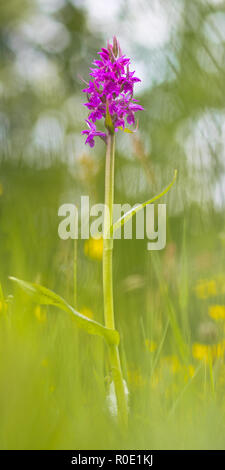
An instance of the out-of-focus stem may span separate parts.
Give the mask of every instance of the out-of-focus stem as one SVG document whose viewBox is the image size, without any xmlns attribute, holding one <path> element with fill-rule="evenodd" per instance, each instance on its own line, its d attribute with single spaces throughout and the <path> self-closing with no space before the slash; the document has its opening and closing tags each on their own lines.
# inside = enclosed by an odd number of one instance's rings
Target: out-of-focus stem
<svg viewBox="0 0 225 470">
<path fill-rule="evenodd" d="M 74 242 L 74 249 L 73 266 L 73 300 L 74 308 L 77 308 L 77 239 L 75 239 Z"/>
<path fill-rule="evenodd" d="M 113 267 L 112 263 L 113 259 L 113 239 L 109 232 L 113 222 L 114 181 L 114 169 L 115 147 L 115 134 L 108 133 L 107 140 L 105 175 L 105 202 L 104 225 L 103 250 L 103 281 L 104 303 L 104 308 L 105 326 L 111 329 L 115 328 L 113 297 Z M 127 409 L 127 404 L 120 360 L 119 350 L 117 346 L 113 345 L 108 347 L 110 348 L 109 355 L 110 363 L 117 401 L 118 415 L 119 420 L 123 426 L 127 425 L 128 414 Z"/>
</svg>

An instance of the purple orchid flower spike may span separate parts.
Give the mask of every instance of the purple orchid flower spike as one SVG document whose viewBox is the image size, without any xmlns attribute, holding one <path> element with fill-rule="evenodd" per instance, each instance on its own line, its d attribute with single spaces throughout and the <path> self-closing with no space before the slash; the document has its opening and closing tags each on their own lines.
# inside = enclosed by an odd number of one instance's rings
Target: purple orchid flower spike
<svg viewBox="0 0 225 470">
<path fill-rule="evenodd" d="M 90 76 L 92 77 L 84 91 L 87 95 L 88 102 L 84 104 L 90 112 L 86 121 L 90 129 L 81 132 L 87 135 L 86 143 L 93 147 L 95 143 L 94 139 L 97 135 L 106 142 L 107 133 L 97 131 L 95 123 L 96 121 L 104 119 L 107 130 L 111 132 L 116 132 L 120 129 L 125 129 L 125 119 L 129 125 L 135 125 L 135 113 L 144 109 L 133 97 L 134 84 L 142 80 L 135 76 L 135 71 L 129 71 L 130 59 L 122 54 L 118 40 L 114 36 L 112 45 L 108 43 L 107 48 L 102 48 L 99 53 L 100 59 L 94 60 L 93 64 L 96 68 L 91 68 Z M 107 113 L 109 116 L 111 125 L 109 130 L 107 122 Z"/>
</svg>

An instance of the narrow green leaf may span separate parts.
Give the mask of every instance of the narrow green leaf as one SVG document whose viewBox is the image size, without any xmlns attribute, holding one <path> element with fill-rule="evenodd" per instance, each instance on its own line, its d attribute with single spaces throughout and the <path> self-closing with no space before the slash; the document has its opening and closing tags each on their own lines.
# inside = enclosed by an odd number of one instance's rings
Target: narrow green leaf
<svg viewBox="0 0 225 470">
<path fill-rule="evenodd" d="M 126 133 L 131 133 L 132 135 L 135 131 L 136 130 L 132 130 L 128 128 L 123 128 L 122 126 L 118 126 L 118 130 L 119 129 Z"/>
<path fill-rule="evenodd" d="M 110 230 L 110 234 L 113 235 L 118 228 L 122 226 L 139 211 L 148 205 L 154 202 L 163 196 L 168 192 L 175 182 L 176 180 L 177 174 L 177 170 L 174 171 L 174 176 L 172 181 L 162 192 L 155 196 L 151 199 L 141 204 L 140 204 L 136 207 L 131 209 L 119 219 L 112 225 Z"/>
<path fill-rule="evenodd" d="M 111 117 L 109 110 L 109 105 L 107 100 L 106 105 L 106 111 L 105 124 L 106 128 L 111 132 L 109 133 L 113 133 L 114 131 L 114 127 Z"/>
<path fill-rule="evenodd" d="M 109 329 L 105 327 L 99 323 L 93 320 L 86 317 L 78 312 L 61 297 L 50 290 L 41 285 L 20 280 L 14 277 L 10 277 L 10 279 L 15 282 L 28 294 L 32 297 L 33 301 L 43 305 L 52 305 L 57 307 L 73 315 L 73 317 L 77 324 L 77 326 L 83 329 L 90 334 L 101 336 L 110 344 L 119 345 L 119 333 L 115 330 Z"/>
<path fill-rule="evenodd" d="M 139 123 L 137 119 L 137 124 L 135 128 L 136 129 L 132 129 L 134 130 L 125 127 L 124 129 L 122 126 L 120 126 L 117 128 L 119 129 L 126 133 L 131 133 L 131 134 L 135 133 L 138 129 Z"/>
</svg>

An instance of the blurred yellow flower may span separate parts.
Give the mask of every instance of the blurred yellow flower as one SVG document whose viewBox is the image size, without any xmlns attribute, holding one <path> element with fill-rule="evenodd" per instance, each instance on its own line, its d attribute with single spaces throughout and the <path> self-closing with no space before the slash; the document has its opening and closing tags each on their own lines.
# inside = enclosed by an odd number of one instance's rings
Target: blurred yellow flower
<svg viewBox="0 0 225 470">
<path fill-rule="evenodd" d="M 169 373 L 176 376 L 179 381 L 181 380 L 187 383 L 190 379 L 194 377 L 195 373 L 195 368 L 192 364 L 186 365 L 181 363 L 176 355 L 169 355 L 161 358 L 160 362 L 160 366 L 156 370 L 151 378 L 151 384 L 153 388 L 157 387 L 159 383 L 163 383 L 165 377 L 165 373 Z M 174 380 L 172 384 L 176 386 Z"/>
<path fill-rule="evenodd" d="M 194 358 L 200 360 L 205 360 L 207 363 L 209 360 L 210 351 L 210 346 L 208 345 L 198 343 L 194 343 L 192 347 L 192 354 Z"/>
<path fill-rule="evenodd" d="M 85 316 L 90 319 L 93 319 L 94 318 L 94 314 L 93 314 L 92 310 L 87 307 L 83 307 L 81 310 L 81 313 Z"/>
<path fill-rule="evenodd" d="M 219 305 L 213 305 L 209 307 L 209 315 L 215 320 L 225 320 L 225 306 Z"/>
<path fill-rule="evenodd" d="M 225 341 L 216 344 L 210 345 L 209 345 L 198 343 L 193 344 L 192 349 L 192 354 L 194 358 L 199 360 L 203 360 L 207 363 L 211 361 L 209 360 L 214 360 L 219 358 L 223 358 L 225 351 Z"/>
<path fill-rule="evenodd" d="M 145 341 L 145 345 L 149 352 L 154 352 L 157 348 L 157 343 L 154 341 L 147 339 Z"/>
<path fill-rule="evenodd" d="M 195 288 L 196 296 L 201 299 L 205 299 L 219 295 L 223 295 L 225 292 L 225 276 L 221 274 L 219 274 L 215 276 L 215 278 L 210 280 L 206 279 L 202 279 L 198 280 L 196 285 Z"/>
<path fill-rule="evenodd" d="M 95 260 L 101 261 L 103 253 L 103 239 L 101 238 L 97 239 L 90 239 L 85 242 L 84 247 L 84 251 L 85 255 Z"/>
<path fill-rule="evenodd" d="M 0 184 L 0 197 L 3 193 L 3 187 L 1 183 Z"/>
<path fill-rule="evenodd" d="M 35 308 L 34 313 L 37 320 L 41 323 L 45 323 L 47 319 L 46 312 L 42 309 L 41 309 L 40 305 L 37 305 Z"/>
<path fill-rule="evenodd" d="M 213 296 L 218 294 L 218 292 L 216 282 L 215 280 L 210 280 L 212 281 L 208 281 L 207 288 L 208 292 L 208 296 Z"/>
<path fill-rule="evenodd" d="M 193 365 L 191 364 L 187 366 L 184 366 L 185 378 L 186 381 L 190 380 L 189 379 L 189 378 L 193 378 L 195 373 L 195 369 Z"/>
<path fill-rule="evenodd" d="M 206 290 L 205 287 L 205 283 L 202 281 L 198 281 L 196 286 L 195 287 L 196 296 L 199 298 L 203 299 L 207 298 Z"/>
<path fill-rule="evenodd" d="M 217 285 L 215 280 L 209 280 L 211 281 L 205 280 L 199 280 L 197 283 L 197 285 L 195 287 L 196 296 L 201 299 L 207 299 L 205 298 L 216 296 L 218 293 Z"/>
</svg>

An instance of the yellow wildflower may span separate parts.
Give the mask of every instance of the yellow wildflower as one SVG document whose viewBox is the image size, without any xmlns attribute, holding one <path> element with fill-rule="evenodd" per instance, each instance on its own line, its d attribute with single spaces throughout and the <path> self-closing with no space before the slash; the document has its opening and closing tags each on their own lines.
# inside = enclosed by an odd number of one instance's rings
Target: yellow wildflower
<svg viewBox="0 0 225 470">
<path fill-rule="evenodd" d="M 183 366 L 184 378 L 185 382 L 187 382 L 192 378 L 193 378 L 195 373 L 195 369 L 193 365 L 191 364 L 190 364 L 186 366 L 185 365 Z"/>
<path fill-rule="evenodd" d="M 193 377 L 195 373 L 195 369 L 193 365 L 188 365 L 187 368 L 188 375 L 192 378 Z"/>
<path fill-rule="evenodd" d="M 157 343 L 154 341 L 147 339 L 145 341 L 145 345 L 149 352 L 154 352 L 157 348 Z"/>
<path fill-rule="evenodd" d="M 192 353 L 193 357 L 199 360 L 203 360 L 207 363 L 211 361 L 213 359 L 223 358 L 225 351 L 225 341 L 216 344 L 210 345 L 209 345 L 198 343 L 193 344 L 192 349 Z"/>
<path fill-rule="evenodd" d="M 81 313 L 85 316 L 90 319 L 93 319 L 94 318 L 94 314 L 93 314 L 92 310 L 87 307 L 83 307 L 85 308 L 82 308 Z"/>
<path fill-rule="evenodd" d="M 90 239 L 85 242 L 84 247 L 84 251 L 85 255 L 95 260 L 101 261 L 103 253 L 103 239 L 101 238 L 97 239 Z"/>
<path fill-rule="evenodd" d="M 209 315 L 215 320 L 225 320 L 225 306 L 219 305 L 213 305 L 209 307 Z"/>
<path fill-rule="evenodd" d="M 196 287 L 195 285 L 196 296 L 201 299 L 205 299 L 209 297 L 212 297 L 218 295 L 218 291 L 216 281 L 214 280 L 199 280 L 197 283 Z"/>
<path fill-rule="evenodd" d="M 159 371 L 160 375 L 157 378 L 157 380 L 152 380 L 152 386 L 155 387 L 159 381 L 159 377 L 161 381 L 161 378 L 165 375 L 165 371 L 168 375 L 168 371 L 171 375 L 176 375 L 176 378 L 181 379 L 187 382 L 194 376 L 195 372 L 195 367 L 191 364 L 186 365 L 181 363 L 179 359 L 176 355 L 169 355 L 161 358 Z"/>
<path fill-rule="evenodd" d="M 214 296 L 218 294 L 218 292 L 216 282 L 215 280 L 210 280 L 212 281 L 208 281 L 207 287 L 208 293 L 209 298 L 210 296 Z"/>
<path fill-rule="evenodd" d="M 45 323 L 47 319 L 46 312 L 42 309 L 41 309 L 40 305 L 37 305 L 35 308 L 34 313 L 37 320 L 41 323 Z"/>
<path fill-rule="evenodd" d="M 207 295 L 204 281 L 199 280 L 197 283 L 196 287 L 195 285 L 196 296 L 201 299 L 206 299 L 207 297 Z"/>
<path fill-rule="evenodd" d="M 194 343 L 192 347 L 192 354 L 194 358 L 200 360 L 205 360 L 207 363 L 209 360 L 210 351 L 210 346 L 205 344 L 198 343 Z"/>
<path fill-rule="evenodd" d="M 196 296 L 201 299 L 205 299 L 211 297 L 213 297 L 219 295 L 223 295 L 225 292 L 225 276 L 220 274 L 216 275 L 214 279 L 209 280 L 205 279 L 201 279 L 197 281 L 197 283 L 195 287 Z"/>
</svg>

